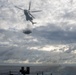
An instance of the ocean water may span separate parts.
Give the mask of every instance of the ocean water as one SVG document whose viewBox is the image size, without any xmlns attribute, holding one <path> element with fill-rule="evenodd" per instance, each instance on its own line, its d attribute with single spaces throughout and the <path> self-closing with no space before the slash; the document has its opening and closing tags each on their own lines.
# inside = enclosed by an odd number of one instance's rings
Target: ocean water
<svg viewBox="0 0 76 75">
<path fill-rule="evenodd" d="M 40 66 L 29 66 L 30 67 L 30 74 L 29 75 L 76 75 L 76 66 L 67 66 L 67 65 L 65 66 L 64 64 L 62 67 L 61 65 L 45 65 L 45 66 L 41 66 L 41 65 Z M 0 65 L 0 75 L 9 75 L 10 70 L 13 75 L 23 75 L 19 71 L 21 69 L 22 66 L 14 66 L 14 65 L 10 65 L 8 66 L 8 65 Z M 25 70 L 27 66 L 24 66 L 25 67 Z M 27 75 L 28 75 L 28 74 Z"/>
</svg>

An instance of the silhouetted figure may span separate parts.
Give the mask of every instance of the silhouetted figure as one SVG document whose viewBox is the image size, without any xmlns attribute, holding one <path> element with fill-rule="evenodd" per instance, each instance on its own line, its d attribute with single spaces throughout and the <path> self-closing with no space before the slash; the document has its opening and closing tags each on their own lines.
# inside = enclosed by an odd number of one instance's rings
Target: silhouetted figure
<svg viewBox="0 0 76 75">
<path fill-rule="evenodd" d="M 26 67 L 26 71 L 24 68 L 25 67 L 21 67 L 20 71 L 21 73 L 21 74 L 25 75 L 26 74 L 30 74 L 30 67 Z"/>
<path fill-rule="evenodd" d="M 37 75 L 39 75 L 38 72 Z"/>
<path fill-rule="evenodd" d="M 42 74 L 43 75 L 43 71 Z"/>
<path fill-rule="evenodd" d="M 21 67 L 21 71 L 20 69 L 21 74 L 25 75 L 26 74 L 26 70 L 25 72 L 24 67 Z"/>
<path fill-rule="evenodd" d="M 26 67 L 26 74 L 30 74 L 30 67 Z"/>
<path fill-rule="evenodd" d="M 9 75 L 14 75 L 10 72 L 12 71 L 9 71 Z"/>
</svg>

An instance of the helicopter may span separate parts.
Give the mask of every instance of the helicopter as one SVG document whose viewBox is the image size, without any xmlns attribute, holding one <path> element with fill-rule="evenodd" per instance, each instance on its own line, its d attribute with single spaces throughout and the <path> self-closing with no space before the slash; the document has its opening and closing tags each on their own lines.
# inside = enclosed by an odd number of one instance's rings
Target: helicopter
<svg viewBox="0 0 76 75">
<path fill-rule="evenodd" d="M 33 24 L 32 25 L 37 23 L 35 22 L 33 22 L 34 17 L 35 18 L 31 13 L 32 11 L 32 13 L 37 12 L 41 12 L 41 10 L 37 10 L 33 11 L 29 10 L 31 9 L 31 2 L 30 0 L 28 9 L 23 9 L 17 6 L 14 6 L 17 8 L 23 11 L 27 21 L 29 21 Z M 28 29 L 27 30 L 23 30 L 24 35 L 25 34 L 29 34 L 33 32 L 32 31 Z"/>
<path fill-rule="evenodd" d="M 30 13 L 33 12 L 31 13 L 36 12 L 40 12 L 41 10 L 32 11 L 30 10 L 31 8 L 31 0 L 29 3 L 29 8 L 27 9 L 23 9 L 17 6 L 14 6 L 17 8 L 21 10 L 23 10 L 25 16 L 27 21 L 29 21 L 33 24 L 36 24 L 36 22 L 33 22 L 33 20 L 35 17 Z"/>
</svg>

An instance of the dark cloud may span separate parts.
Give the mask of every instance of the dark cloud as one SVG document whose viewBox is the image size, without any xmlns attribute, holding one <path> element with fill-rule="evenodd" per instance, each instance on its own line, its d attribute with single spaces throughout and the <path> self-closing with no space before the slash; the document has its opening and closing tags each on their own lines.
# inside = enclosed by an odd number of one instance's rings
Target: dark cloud
<svg viewBox="0 0 76 75">
<path fill-rule="evenodd" d="M 30 48 L 34 46 L 35 47 L 39 46 L 41 47 L 45 47 L 46 45 L 50 45 L 51 40 L 53 42 L 55 41 L 57 44 L 59 41 L 63 41 L 62 40 L 66 42 L 67 44 L 67 40 L 71 40 L 73 39 L 75 43 L 75 32 L 63 31 L 59 30 L 61 31 L 49 31 L 49 29 L 45 31 L 44 29 L 47 27 L 43 27 L 45 28 L 42 27 L 41 27 L 34 32 L 34 30 L 32 34 L 28 35 L 26 35 L 20 32 L 14 32 L 6 30 L 0 30 L 0 35 L 2 35 L 3 34 L 5 38 L 2 38 L 5 39 L 7 38 L 7 41 L 5 40 L 3 44 L 4 45 L 0 45 L 0 58 L 1 64 L 3 60 L 3 63 L 7 63 L 11 62 L 12 59 L 13 63 L 17 63 L 21 62 L 23 63 L 28 60 L 28 62 L 32 63 L 36 62 L 40 62 L 47 63 L 45 62 L 58 63 L 63 63 L 63 61 L 66 62 L 71 60 L 69 59 L 73 59 L 71 58 L 75 59 L 75 55 L 73 55 L 70 53 L 74 50 L 71 50 L 76 48 L 74 47 L 67 49 L 67 51 L 64 51 L 64 48 L 62 48 L 63 53 L 61 54 L 49 51 L 44 51 L 36 49 L 36 50 L 31 49 L 30 51 Z M 39 41 L 37 43 L 31 40 L 33 40 L 34 37 L 36 39 Z M 9 43 L 8 45 L 6 44 L 5 46 L 5 42 L 10 42 Z M 11 43 L 8 39 L 10 38 L 12 40 Z M 16 44 L 18 46 L 13 46 Z M 3 40 L 1 38 L 0 42 L 1 41 Z M 30 37 L 33 37 L 33 38 L 28 38 Z M 39 30 L 40 28 L 41 28 L 41 30 Z M 20 40 L 22 42 L 19 42 Z M 29 49 L 27 48 L 28 46 L 29 48 Z M 37 34 L 38 32 L 38 36 Z M 19 41 L 17 41 L 18 39 Z M 30 43 L 29 41 L 30 39 Z M 69 56 L 70 54 L 70 58 Z M 66 57 L 67 55 L 67 59 Z"/>
<path fill-rule="evenodd" d="M 76 41 L 76 31 L 72 30 L 73 31 L 66 30 L 62 30 L 62 28 L 58 27 L 54 25 L 55 26 L 51 25 L 53 26 L 50 25 L 52 24 L 48 25 L 45 27 L 40 27 L 40 30 L 39 28 L 34 31 L 38 33 L 36 33 L 38 37 L 39 35 L 41 38 L 42 39 L 49 40 L 47 41 L 58 43 L 58 42 L 63 44 L 64 43 L 68 44 L 71 43 L 75 43 Z"/>
</svg>

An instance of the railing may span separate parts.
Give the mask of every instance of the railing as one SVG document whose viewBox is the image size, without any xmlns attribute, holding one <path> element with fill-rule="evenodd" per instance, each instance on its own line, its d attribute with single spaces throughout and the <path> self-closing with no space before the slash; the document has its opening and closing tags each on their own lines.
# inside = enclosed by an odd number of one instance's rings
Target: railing
<svg viewBox="0 0 76 75">
<path fill-rule="evenodd" d="M 36 72 L 36 73 L 24 74 L 27 75 L 52 75 L 52 73 L 50 72 Z M 24 75 L 19 72 L 15 72 L 11 71 L 11 73 L 8 72 L 4 73 L 0 73 L 0 75 Z"/>
<path fill-rule="evenodd" d="M 60 73 L 56 72 L 58 73 L 54 72 L 52 73 L 50 72 L 39 72 L 35 73 L 25 74 L 26 75 L 76 75 L 75 73 L 69 73 L 71 74 L 65 73 Z M 23 74 L 16 72 L 18 73 L 15 72 L 14 74 L 13 72 L 10 74 L 8 73 L 10 72 L 6 73 L 0 73 L 0 75 L 19 75 L 23 75 Z"/>
</svg>

